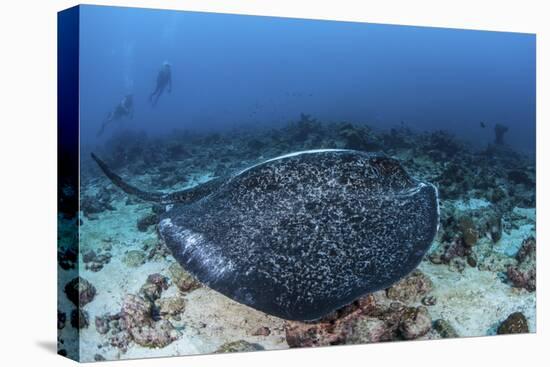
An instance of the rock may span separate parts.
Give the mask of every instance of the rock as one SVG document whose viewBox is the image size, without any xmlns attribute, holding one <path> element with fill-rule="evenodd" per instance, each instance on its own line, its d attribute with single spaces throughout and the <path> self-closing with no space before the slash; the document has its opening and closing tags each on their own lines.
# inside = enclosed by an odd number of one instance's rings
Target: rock
<svg viewBox="0 0 550 367">
<path fill-rule="evenodd" d="M 65 313 L 58 310 L 57 313 L 57 326 L 58 330 L 60 330 L 64 328 L 66 323 L 66 315 Z"/>
<path fill-rule="evenodd" d="M 95 260 L 96 255 L 95 251 L 91 250 L 83 254 L 82 259 L 84 263 L 88 262 L 93 261 L 94 258 Z"/>
<path fill-rule="evenodd" d="M 129 267 L 135 268 L 140 266 L 145 262 L 146 256 L 144 252 L 142 251 L 136 250 L 132 250 L 128 252 L 127 252 L 124 258 L 123 257 L 123 262 Z"/>
<path fill-rule="evenodd" d="M 468 265 L 472 267 L 476 267 L 477 265 L 477 261 L 475 253 L 471 253 L 471 254 L 467 256 L 466 261 Z"/>
<path fill-rule="evenodd" d="M 510 265 L 507 269 L 507 277 L 514 286 L 514 287 L 523 288 L 531 292 L 536 291 L 536 242 L 534 237 L 529 237 L 523 241 L 520 249 L 516 255 L 517 265 Z"/>
<path fill-rule="evenodd" d="M 157 214 L 153 213 L 145 216 L 138 220 L 137 225 L 138 230 L 142 232 L 146 232 L 149 228 L 150 226 L 158 224 L 159 220 L 159 218 Z"/>
<path fill-rule="evenodd" d="M 80 277 L 76 277 L 66 284 L 64 289 L 68 299 L 77 306 L 83 307 L 84 306 L 92 301 L 96 294 L 96 290 L 94 286 L 89 282 L 85 279 Z"/>
<path fill-rule="evenodd" d="M 177 296 L 172 297 L 162 298 L 155 300 L 155 305 L 158 310 L 159 315 L 162 317 L 170 316 L 174 317 L 180 314 L 184 311 L 185 307 L 185 302 L 184 298 Z"/>
<path fill-rule="evenodd" d="M 412 307 L 406 309 L 402 317 L 400 324 L 399 329 L 403 338 L 408 340 L 415 339 L 422 336 L 426 334 L 430 331 L 432 325 L 432 321 L 430 316 L 426 307 L 420 306 L 416 308 Z"/>
<path fill-rule="evenodd" d="M 297 347 L 325 346 L 345 343 L 358 319 L 374 311 L 376 307 L 375 299 L 373 295 L 368 295 L 359 299 L 350 305 L 334 312 L 322 319 L 316 322 L 311 322 L 285 321 L 285 327 L 286 341 L 291 348 Z"/>
<path fill-rule="evenodd" d="M 398 300 L 405 303 L 413 302 L 432 290 L 433 286 L 431 280 L 419 270 L 415 270 L 409 275 L 386 290 L 387 297 L 391 299 Z"/>
<path fill-rule="evenodd" d="M 257 336 L 267 336 L 271 334 L 271 330 L 267 327 L 264 326 L 259 328 L 250 335 Z"/>
<path fill-rule="evenodd" d="M 422 304 L 426 306 L 432 306 L 436 304 L 437 302 L 437 301 L 436 297 L 430 295 L 426 295 L 428 296 L 423 297 L 421 301 Z"/>
<path fill-rule="evenodd" d="M 523 313 L 519 312 L 516 312 L 509 315 L 506 320 L 501 323 L 497 330 L 497 334 L 512 334 L 525 333 L 529 333 L 528 323 Z"/>
<path fill-rule="evenodd" d="M 525 171 L 521 170 L 512 170 L 508 172 L 508 179 L 514 183 L 517 184 L 523 184 L 527 186 L 534 186 L 534 182 L 528 175 Z"/>
<path fill-rule="evenodd" d="M 169 268 L 168 271 L 170 275 L 172 281 L 178 288 L 182 292 L 189 292 L 202 286 L 200 282 L 194 278 L 177 263 L 173 263 Z"/>
<path fill-rule="evenodd" d="M 64 270 L 74 269 L 78 258 L 77 253 L 74 249 L 69 247 L 70 248 L 62 248 L 58 250 L 57 257 L 58 261 L 58 265 Z"/>
<path fill-rule="evenodd" d="M 169 285 L 168 284 L 168 278 L 157 273 L 149 275 L 147 279 L 145 284 L 140 288 L 139 294 L 146 299 L 152 302 L 160 298 L 162 291 L 167 289 Z"/>
<path fill-rule="evenodd" d="M 458 236 L 453 238 L 450 242 L 444 242 L 439 245 L 434 252 L 430 253 L 428 259 L 435 264 L 448 264 L 452 270 L 459 271 L 461 272 L 465 266 L 465 262 L 464 258 L 472 253 L 471 248 L 466 245 L 462 237 Z"/>
<path fill-rule="evenodd" d="M 165 320 L 161 320 L 153 324 L 131 328 L 129 331 L 134 341 L 141 346 L 152 348 L 162 348 L 177 340 L 181 334 L 177 331 L 169 321 Z"/>
<path fill-rule="evenodd" d="M 120 313 L 123 324 L 122 329 L 128 332 L 132 339 L 139 345 L 152 348 L 161 348 L 169 344 L 178 338 L 180 334 L 168 320 L 162 320 L 155 322 L 152 317 L 153 305 L 150 301 L 146 300 L 141 297 L 133 295 L 129 295 L 125 297 Z"/>
<path fill-rule="evenodd" d="M 97 219 L 97 214 L 107 210 L 114 210 L 115 208 L 110 204 L 111 196 L 110 192 L 106 189 L 102 189 L 94 196 L 82 195 L 80 202 L 80 209 L 86 218 L 90 220 Z"/>
<path fill-rule="evenodd" d="M 502 235 L 502 220 L 500 216 L 491 216 L 487 222 L 488 231 L 493 242 L 495 243 L 499 241 L 501 239 Z"/>
<path fill-rule="evenodd" d="M 94 361 L 104 361 L 106 360 L 104 356 L 100 354 L 95 354 L 94 357 Z"/>
<path fill-rule="evenodd" d="M 347 342 L 351 344 L 374 343 L 393 340 L 395 328 L 389 328 L 385 321 L 374 317 L 359 318 L 353 326 L 353 330 L 347 338 Z"/>
<path fill-rule="evenodd" d="M 109 252 L 98 254 L 93 250 L 90 250 L 83 255 L 82 259 L 85 264 L 85 269 L 90 270 L 96 272 L 101 270 L 105 265 L 109 263 L 111 259 L 111 255 Z"/>
<path fill-rule="evenodd" d="M 471 247 L 475 245 L 478 239 L 478 233 L 475 226 L 474 222 L 470 216 L 463 215 L 459 220 L 459 228 L 462 233 L 462 237 L 465 245 Z"/>
<path fill-rule="evenodd" d="M 115 315 L 105 315 L 101 317 L 96 317 L 96 328 L 100 334 L 105 334 L 111 331 L 109 340 L 111 345 L 116 347 L 123 351 L 127 350 L 129 343 L 133 341 L 142 346 L 152 348 L 162 348 L 176 340 L 181 335 L 168 320 L 163 319 L 159 320 L 159 316 L 175 315 L 183 310 L 184 302 L 183 298 L 174 297 L 154 302 L 160 298 L 162 291 L 168 288 L 168 278 L 158 274 L 151 274 L 137 295 L 130 294 L 125 296 L 119 313 Z"/>
<path fill-rule="evenodd" d="M 244 340 L 239 340 L 237 341 L 229 342 L 222 345 L 214 352 L 217 353 L 224 353 L 243 352 L 247 352 L 263 350 L 265 349 L 262 346 L 258 344 L 248 342 Z"/>
<path fill-rule="evenodd" d="M 71 311 L 70 320 L 71 325 L 75 328 L 80 329 L 87 328 L 89 325 L 89 321 L 88 313 L 85 311 L 81 309 L 74 309 Z"/>
<path fill-rule="evenodd" d="M 443 319 L 439 319 L 435 321 L 434 320 L 433 326 L 435 330 L 439 333 L 442 338 L 456 338 L 460 336 L 458 334 L 449 322 Z"/>
<path fill-rule="evenodd" d="M 118 314 L 114 315 L 106 314 L 102 316 L 96 316 L 95 321 L 96 330 L 101 334 L 105 334 L 107 333 L 112 329 L 117 329 L 118 323 L 119 318 L 120 320 L 120 315 Z"/>
<path fill-rule="evenodd" d="M 120 314 L 126 328 L 132 328 L 152 324 L 153 321 L 151 316 L 152 314 L 152 303 L 138 296 L 129 294 L 124 298 Z"/>
<path fill-rule="evenodd" d="M 459 257 L 455 257 L 450 260 L 449 265 L 450 270 L 461 273 L 463 272 L 466 266 L 466 262 L 464 259 L 464 258 Z"/>
<path fill-rule="evenodd" d="M 497 186 L 490 190 L 489 199 L 491 202 L 496 204 L 500 202 L 506 198 L 507 194 L 504 188 L 500 186 Z"/>
</svg>

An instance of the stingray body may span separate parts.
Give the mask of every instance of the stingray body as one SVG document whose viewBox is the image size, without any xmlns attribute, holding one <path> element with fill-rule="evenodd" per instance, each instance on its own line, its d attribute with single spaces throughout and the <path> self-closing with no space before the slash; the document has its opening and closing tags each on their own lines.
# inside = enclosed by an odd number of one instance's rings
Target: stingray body
<svg viewBox="0 0 550 367">
<path fill-rule="evenodd" d="M 171 194 L 147 193 L 125 183 L 102 162 L 94 157 L 108 177 L 125 191 L 151 201 L 175 204 L 162 216 L 158 229 L 177 261 L 201 282 L 234 300 L 272 315 L 291 320 L 314 320 L 352 302 L 362 295 L 388 287 L 406 275 L 417 266 L 430 246 L 437 230 L 439 216 L 436 187 L 410 177 L 395 159 L 379 155 L 349 150 L 316 150 L 295 153 L 269 160 L 225 178 L 217 179 L 191 189 Z"/>
</svg>

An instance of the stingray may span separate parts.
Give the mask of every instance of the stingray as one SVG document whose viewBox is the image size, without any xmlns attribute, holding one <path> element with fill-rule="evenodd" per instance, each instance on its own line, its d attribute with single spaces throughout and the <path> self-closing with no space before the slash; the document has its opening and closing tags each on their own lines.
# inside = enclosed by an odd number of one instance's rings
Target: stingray
<svg viewBox="0 0 550 367">
<path fill-rule="evenodd" d="M 93 158 L 112 182 L 127 193 L 151 202 L 169 204 L 158 225 L 159 233 L 180 265 L 205 285 L 240 303 L 283 319 L 309 321 L 318 319 L 366 294 L 389 287 L 416 268 L 432 243 L 438 227 L 439 215 L 437 191 L 434 186 L 411 177 L 395 159 L 383 155 L 351 150 L 330 149 L 297 152 L 275 158 L 234 173 L 179 192 L 168 193 L 143 191 L 125 182 L 92 153 Z"/>
</svg>

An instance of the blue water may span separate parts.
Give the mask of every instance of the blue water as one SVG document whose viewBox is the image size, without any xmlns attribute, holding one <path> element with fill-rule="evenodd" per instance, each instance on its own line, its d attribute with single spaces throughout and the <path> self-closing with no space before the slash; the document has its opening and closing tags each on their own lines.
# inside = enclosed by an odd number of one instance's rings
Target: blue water
<svg viewBox="0 0 550 367">
<path fill-rule="evenodd" d="M 83 6 L 81 10 L 80 76 L 81 142 L 85 147 L 101 144 L 113 133 L 126 129 L 162 134 L 177 129 L 212 131 L 251 126 L 280 126 L 299 118 L 301 112 L 307 113 L 322 121 L 344 121 L 367 124 L 382 129 L 404 124 L 416 130 L 448 130 L 476 146 L 483 147 L 494 138 L 493 128 L 496 123 L 507 125 L 510 129 L 504 140 L 514 148 L 529 153 L 535 151 L 535 35 L 525 34 L 293 19 L 107 7 Z M 96 134 L 103 120 L 126 93 L 134 93 L 135 113 L 133 120 L 116 122 L 99 138 Z M 164 61 L 172 63 L 173 93 L 162 95 L 154 109 L 148 101 L 148 95 L 154 90 L 157 73 Z M 479 127 L 482 120 L 487 128 Z"/>
</svg>

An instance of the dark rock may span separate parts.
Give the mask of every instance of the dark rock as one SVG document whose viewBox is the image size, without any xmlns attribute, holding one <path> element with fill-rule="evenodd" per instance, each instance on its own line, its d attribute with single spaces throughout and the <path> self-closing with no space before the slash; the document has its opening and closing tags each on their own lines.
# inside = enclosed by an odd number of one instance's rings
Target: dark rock
<svg viewBox="0 0 550 367">
<path fill-rule="evenodd" d="M 509 171 L 508 172 L 508 179 L 514 183 L 517 184 L 523 184 L 527 186 L 534 186 L 534 182 L 525 171 L 521 170 L 511 170 Z"/>
<path fill-rule="evenodd" d="M 460 336 L 458 334 L 449 322 L 443 319 L 439 319 L 435 321 L 434 320 L 433 328 L 439 333 L 442 338 L 456 338 Z"/>
<path fill-rule="evenodd" d="M 437 298 L 433 296 L 429 295 L 426 295 L 428 296 L 423 297 L 421 301 L 422 304 L 426 306 L 433 306 L 433 305 L 437 304 Z"/>
<path fill-rule="evenodd" d="M 96 294 L 96 290 L 94 286 L 89 282 L 85 279 L 80 277 L 76 277 L 66 284 L 64 289 L 68 299 L 77 306 L 83 307 L 87 304 L 92 301 Z"/>
<path fill-rule="evenodd" d="M 407 308 L 403 314 L 400 321 L 399 330 L 403 338 L 408 340 L 415 339 L 419 337 L 423 336 L 429 332 L 432 325 L 432 321 L 430 316 L 426 307 L 420 306 L 416 308 L 412 307 Z"/>
<path fill-rule="evenodd" d="M 501 323 L 497 330 L 497 334 L 509 334 L 528 333 L 529 331 L 527 320 L 524 315 L 520 312 L 516 312 L 509 315 L 506 320 Z"/>
<path fill-rule="evenodd" d="M 66 315 L 65 313 L 58 310 L 57 313 L 57 326 L 58 330 L 60 330 L 64 328 L 66 323 Z"/>
<path fill-rule="evenodd" d="M 475 226 L 474 222 L 471 217 L 463 215 L 459 220 L 459 228 L 462 234 L 463 241 L 466 246 L 471 247 L 475 245 L 478 239 L 478 233 Z"/>
<path fill-rule="evenodd" d="M 88 313 L 85 311 L 79 308 L 80 309 L 74 309 L 71 311 L 70 320 L 71 325 L 75 328 L 80 329 L 87 328 L 89 325 L 89 320 Z"/>
<path fill-rule="evenodd" d="M 62 248 L 58 250 L 58 252 L 57 257 L 59 266 L 64 270 L 74 269 L 78 258 L 77 252 L 73 248 L 69 247 L 70 248 Z"/>
<path fill-rule="evenodd" d="M 90 250 L 84 254 L 82 259 L 85 264 L 85 269 L 90 270 L 96 272 L 101 270 L 104 266 L 110 262 L 111 258 L 111 254 L 108 252 L 97 254 L 94 250 Z"/>
<path fill-rule="evenodd" d="M 507 269 L 507 276 L 511 283 L 516 287 L 525 289 L 531 292 L 536 291 L 536 242 L 534 237 L 529 237 L 524 240 L 516 256 L 517 261 L 517 265 L 510 265 Z"/>
<path fill-rule="evenodd" d="M 264 326 L 259 328 L 251 334 L 254 336 L 267 336 L 271 334 L 271 330 L 267 327 Z"/>
<path fill-rule="evenodd" d="M 158 224 L 159 220 L 159 218 L 157 214 L 153 213 L 145 216 L 138 220 L 137 225 L 138 230 L 142 232 L 146 232 L 149 228 L 151 226 Z"/>
<path fill-rule="evenodd" d="M 85 263 L 93 261 L 96 257 L 97 256 L 95 252 L 95 251 L 92 250 L 85 253 L 84 252 L 82 259 Z"/>
</svg>

